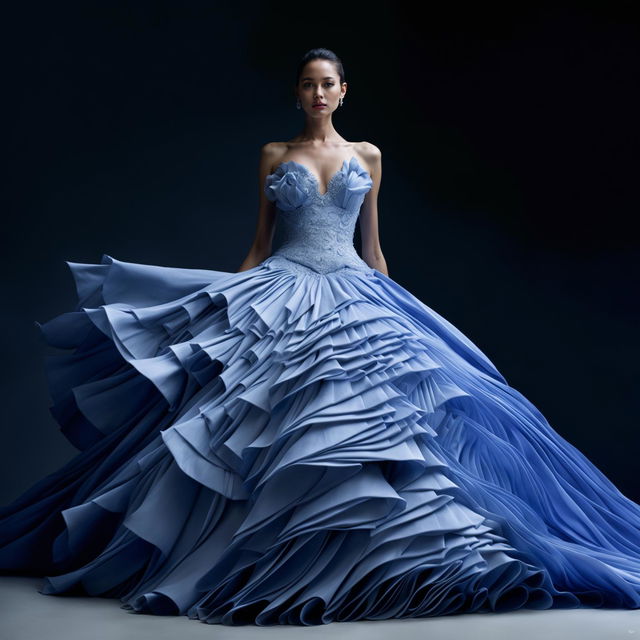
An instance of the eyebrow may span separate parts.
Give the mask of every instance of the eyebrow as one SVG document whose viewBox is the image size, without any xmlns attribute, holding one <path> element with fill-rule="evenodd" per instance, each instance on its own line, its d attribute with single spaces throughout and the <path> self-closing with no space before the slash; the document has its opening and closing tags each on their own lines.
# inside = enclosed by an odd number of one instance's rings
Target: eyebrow
<svg viewBox="0 0 640 640">
<path fill-rule="evenodd" d="M 334 77 L 332 76 L 326 76 L 322 79 L 334 79 Z M 305 77 L 301 79 L 304 80 L 313 80 L 313 78 L 309 77 Z"/>
</svg>

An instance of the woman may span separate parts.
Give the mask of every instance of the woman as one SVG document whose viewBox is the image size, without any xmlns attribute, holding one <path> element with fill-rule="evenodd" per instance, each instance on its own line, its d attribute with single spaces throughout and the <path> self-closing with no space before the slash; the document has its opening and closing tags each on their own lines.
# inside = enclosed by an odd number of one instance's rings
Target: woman
<svg viewBox="0 0 640 640">
<path fill-rule="evenodd" d="M 389 277 L 378 237 L 376 200 L 381 178 L 381 153 L 372 143 L 349 143 L 336 133 L 331 118 L 347 93 L 342 64 L 332 51 L 318 48 L 305 54 L 298 71 L 296 94 L 306 119 L 303 133 L 289 142 L 264 145 L 260 163 L 261 206 L 254 243 L 237 273 L 125 263 L 105 255 L 100 265 L 69 263 L 79 296 L 76 309 L 39 325 L 48 344 L 71 351 L 48 362 L 53 415 L 81 453 L 60 470 L 42 480 L 1 512 L 0 567 L 7 573 L 46 575 L 41 594 L 83 593 L 121 598 L 123 608 L 155 614 L 181 614 L 213 624 L 324 624 L 334 621 L 432 616 L 475 611 L 498 612 L 523 608 L 640 607 L 640 506 L 625 497 L 586 457 L 557 434 L 531 402 L 510 386 L 487 357 L 457 329 Z M 357 218 L 362 226 L 362 259 L 352 245 Z M 283 231 L 283 242 L 271 252 L 276 218 Z"/>
</svg>

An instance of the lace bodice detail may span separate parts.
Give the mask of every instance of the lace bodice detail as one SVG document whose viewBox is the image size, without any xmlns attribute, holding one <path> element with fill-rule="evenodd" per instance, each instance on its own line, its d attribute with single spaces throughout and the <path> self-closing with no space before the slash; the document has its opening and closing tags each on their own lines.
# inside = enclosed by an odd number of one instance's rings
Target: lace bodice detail
<svg viewBox="0 0 640 640">
<path fill-rule="evenodd" d="M 268 199 L 275 202 L 278 213 L 278 223 L 283 229 L 283 241 L 271 256 L 280 256 L 310 268 L 319 273 L 326 273 L 347 267 L 368 271 L 370 267 L 359 257 L 353 244 L 355 226 L 364 197 L 371 188 L 372 180 L 368 172 L 362 168 L 354 155 L 350 160 L 344 160 L 342 167 L 330 179 L 325 193 L 320 194 L 317 177 L 304 165 L 292 160 L 281 163 L 274 172 L 266 177 L 264 191 Z"/>
</svg>

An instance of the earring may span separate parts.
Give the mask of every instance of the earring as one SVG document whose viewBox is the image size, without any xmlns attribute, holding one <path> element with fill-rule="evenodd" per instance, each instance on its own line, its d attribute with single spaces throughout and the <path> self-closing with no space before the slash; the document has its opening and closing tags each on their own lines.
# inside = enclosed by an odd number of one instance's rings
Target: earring
<svg viewBox="0 0 640 640">
<path fill-rule="evenodd" d="M 341 96 L 339 100 L 339 105 L 342 106 L 343 106 L 343 99 Z"/>
<path fill-rule="evenodd" d="M 297 109 L 301 109 L 301 104 L 299 98 L 298 98 L 296 102 L 296 107 Z"/>
</svg>

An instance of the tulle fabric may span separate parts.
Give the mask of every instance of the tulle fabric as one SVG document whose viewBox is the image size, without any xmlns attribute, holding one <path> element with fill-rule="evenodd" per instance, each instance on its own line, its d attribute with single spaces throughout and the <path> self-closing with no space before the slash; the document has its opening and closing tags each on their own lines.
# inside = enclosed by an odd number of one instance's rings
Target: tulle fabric
<svg viewBox="0 0 640 640">
<path fill-rule="evenodd" d="M 324 624 L 335 621 L 429 616 L 533 608 L 640 607 L 640 506 L 625 497 L 583 454 L 556 433 L 537 409 L 507 382 L 485 355 L 455 327 L 380 271 L 344 268 L 323 275 L 278 255 L 240 273 L 135 264 L 104 255 L 100 264 L 68 263 L 76 283 L 78 306 L 38 326 L 46 343 L 60 350 L 46 358 L 52 413 L 79 454 L 0 511 L 0 567 L 3 573 L 45 575 L 42 594 L 82 593 L 119 598 L 124 608 L 156 614 L 183 614 L 212 624 Z"/>
</svg>

